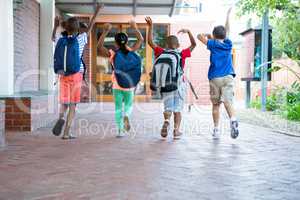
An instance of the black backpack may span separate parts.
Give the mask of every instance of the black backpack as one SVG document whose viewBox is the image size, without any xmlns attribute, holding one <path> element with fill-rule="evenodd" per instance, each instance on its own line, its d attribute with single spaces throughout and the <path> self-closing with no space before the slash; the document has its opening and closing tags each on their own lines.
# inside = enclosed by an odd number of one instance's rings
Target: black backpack
<svg viewBox="0 0 300 200">
<path fill-rule="evenodd" d="M 182 62 L 181 54 L 179 52 L 172 50 L 165 50 L 156 60 L 151 74 L 150 89 L 158 93 L 163 93 L 170 92 L 178 90 L 180 83 L 181 85 L 183 73 Z"/>
</svg>

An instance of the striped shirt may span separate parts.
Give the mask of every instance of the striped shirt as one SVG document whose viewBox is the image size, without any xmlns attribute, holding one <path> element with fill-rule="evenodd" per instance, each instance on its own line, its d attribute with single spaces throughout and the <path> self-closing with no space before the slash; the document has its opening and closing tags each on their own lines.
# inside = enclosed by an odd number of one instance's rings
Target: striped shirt
<svg viewBox="0 0 300 200">
<path fill-rule="evenodd" d="M 84 49 L 85 49 L 85 45 L 86 45 L 88 41 L 87 37 L 87 33 L 86 32 L 82 32 L 84 33 L 79 34 L 77 38 L 79 45 L 79 52 L 80 58 L 82 57 Z M 81 63 L 80 72 L 84 73 L 82 72 L 84 72 L 84 68 L 83 63 Z"/>
<path fill-rule="evenodd" d="M 79 46 L 79 52 L 80 60 L 82 56 L 85 48 L 85 46 L 88 42 L 87 33 L 85 32 L 82 33 L 77 36 L 77 38 Z M 83 63 L 81 63 L 80 70 L 81 74 L 82 73 L 84 72 L 84 68 Z M 61 33 L 59 37 L 56 37 L 55 42 L 56 44 L 58 41 L 62 36 Z"/>
</svg>

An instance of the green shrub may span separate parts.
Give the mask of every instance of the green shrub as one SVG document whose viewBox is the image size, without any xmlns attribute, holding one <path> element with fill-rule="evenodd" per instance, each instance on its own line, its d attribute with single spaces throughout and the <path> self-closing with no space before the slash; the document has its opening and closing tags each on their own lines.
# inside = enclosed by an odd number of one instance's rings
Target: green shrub
<svg viewBox="0 0 300 200">
<path fill-rule="evenodd" d="M 281 116 L 290 120 L 295 120 L 300 121 L 300 84 L 296 82 L 287 88 L 281 87 L 276 88 L 272 90 L 270 95 L 267 98 L 266 107 L 267 111 L 272 111 L 277 113 L 281 115 Z M 259 97 L 257 98 L 251 102 L 251 107 L 257 109 L 261 109 L 261 98 Z"/>
<path fill-rule="evenodd" d="M 256 100 L 251 101 L 250 106 L 251 108 L 260 109 L 261 109 L 261 99 L 259 98 L 254 99 Z"/>
<path fill-rule="evenodd" d="M 278 99 L 276 95 L 275 94 L 271 94 L 271 95 L 267 97 L 266 107 L 267 111 L 274 111 L 278 109 L 280 107 Z"/>
<path fill-rule="evenodd" d="M 287 116 L 286 114 L 287 119 L 291 120 L 295 120 L 300 121 L 300 103 L 298 102 L 297 104 L 293 105 L 287 107 Z"/>
</svg>

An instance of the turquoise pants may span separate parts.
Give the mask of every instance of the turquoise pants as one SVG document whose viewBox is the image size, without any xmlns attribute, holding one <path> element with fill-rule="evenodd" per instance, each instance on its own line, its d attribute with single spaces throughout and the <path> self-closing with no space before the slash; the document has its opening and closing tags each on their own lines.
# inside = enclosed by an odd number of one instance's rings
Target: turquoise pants
<svg viewBox="0 0 300 200">
<path fill-rule="evenodd" d="M 129 119 L 132 112 L 134 97 L 134 91 L 126 91 L 115 89 L 113 89 L 113 93 L 115 105 L 115 119 L 117 126 L 119 130 L 123 130 L 124 128 L 124 122 L 123 117 L 126 116 L 127 116 Z M 124 104 L 124 116 L 123 113 L 123 102 Z"/>
</svg>

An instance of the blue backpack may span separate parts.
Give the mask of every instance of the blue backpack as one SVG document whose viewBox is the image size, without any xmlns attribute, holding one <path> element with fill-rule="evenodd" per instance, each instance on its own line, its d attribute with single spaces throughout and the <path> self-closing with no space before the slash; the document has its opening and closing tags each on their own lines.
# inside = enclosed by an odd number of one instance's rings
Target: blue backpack
<svg viewBox="0 0 300 200">
<path fill-rule="evenodd" d="M 128 54 L 124 54 L 121 50 L 117 50 L 114 59 L 114 64 L 113 66 L 116 79 L 120 87 L 125 88 L 131 88 L 136 87 L 139 82 L 141 78 L 141 59 L 136 53 L 132 52 L 128 52 Z"/>
<path fill-rule="evenodd" d="M 77 38 L 78 35 L 70 37 L 69 37 L 65 35 L 63 37 L 59 39 L 57 43 L 55 48 L 54 59 L 54 71 L 56 74 L 60 71 L 63 71 L 65 76 L 71 75 L 76 73 L 80 71 L 80 67 L 82 62 L 81 55 L 79 55 L 79 44 Z"/>
</svg>

